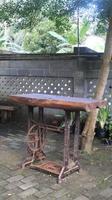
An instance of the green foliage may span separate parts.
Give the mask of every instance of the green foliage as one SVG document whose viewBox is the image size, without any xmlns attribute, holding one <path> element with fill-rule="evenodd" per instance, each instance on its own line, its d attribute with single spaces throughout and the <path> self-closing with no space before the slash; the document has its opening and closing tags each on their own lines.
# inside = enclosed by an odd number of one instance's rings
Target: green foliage
<svg viewBox="0 0 112 200">
<path fill-rule="evenodd" d="M 80 42 L 82 42 L 85 38 L 86 35 L 90 27 L 90 22 L 86 19 L 84 18 L 83 22 L 81 24 L 79 32 Z"/>
<path fill-rule="evenodd" d="M 53 37 L 54 37 L 55 40 L 53 41 L 57 40 L 61 43 L 57 46 L 59 50 L 58 49 L 57 53 L 71 53 L 69 52 L 73 53 L 74 46 L 77 44 L 77 27 L 76 25 L 72 25 L 70 30 L 65 32 L 64 34 L 63 32 L 63 36 L 53 31 L 49 31 L 49 34 Z M 80 42 L 82 42 L 85 38 L 86 34 L 90 27 L 90 23 L 84 19 L 84 20 L 80 28 L 80 34 L 79 32 Z"/>
<path fill-rule="evenodd" d="M 26 33 L 24 40 L 24 46 L 25 50 L 27 50 L 31 52 L 40 53 L 55 53 L 57 49 L 56 47 L 58 44 L 58 42 L 53 40 L 53 39 L 49 37 L 48 32 L 51 30 L 55 30 L 56 28 L 55 29 L 55 24 L 51 21 L 47 19 L 42 19 L 44 20 L 40 22 L 36 27 L 31 30 L 33 31 L 27 30 Z"/>
<path fill-rule="evenodd" d="M 7 22 L 9 24 L 13 23 L 15 15 L 16 4 L 12 1 L 10 1 L 10 2 L 2 4 L 1 6 L 0 4 L 0 22 L 2 23 L 3 22 Z"/>
<path fill-rule="evenodd" d="M 24 31 L 15 32 L 13 28 L 9 26 L 5 23 L 4 22 L 4 26 L 1 26 L 0 29 L 0 49 L 3 50 L 7 50 L 13 52 L 24 52 L 22 45 L 24 36 Z"/>
<path fill-rule="evenodd" d="M 73 52 L 73 45 L 69 43 L 70 42 L 66 39 L 68 38 L 65 38 L 59 34 L 53 31 L 49 31 L 49 33 L 53 38 L 54 36 L 54 41 L 57 41 L 55 40 L 60 41 L 60 44 L 56 47 L 60 50 L 57 51 L 57 53 L 64 53 Z"/>
<path fill-rule="evenodd" d="M 68 26 L 69 23 L 67 23 L 68 18 L 67 17 L 67 12 L 65 12 L 67 8 L 66 6 L 67 4 L 67 0 L 31 0 L 17 0 L 19 1 L 10 0 L 10 2 L 2 4 L 0 8 L 0 20 L 1 22 L 6 21 L 11 24 L 17 23 L 15 24 L 19 27 L 22 27 L 23 29 L 26 27 L 30 28 L 35 26 L 42 16 L 42 18 L 45 17 L 46 17 L 53 21 L 55 21 L 55 24 L 58 30 L 64 30 L 63 27 L 66 29 L 70 28 Z"/>
<path fill-rule="evenodd" d="M 98 22 L 95 33 L 98 35 L 105 35 L 106 31 L 107 33 L 108 25 L 108 21 L 106 20 L 100 19 Z"/>
<path fill-rule="evenodd" d="M 62 33 L 69 30 L 71 27 L 71 26 L 68 16 L 57 16 L 55 17 L 51 20 L 55 22 L 56 30 L 58 33 Z"/>
<path fill-rule="evenodd" d="M 71 26 L 70 18 L 71 14 L 75 19 L 78 6 L 80 9 L 80 13 L 84 13 L 84 9 L 92 7 L 98 11 L 96 12 L 94 11 L 95 18 L 101 18 L 99 22 L 97 19 L 98 23 L 98 28 L 95 33 L 100 34 L 102 31 L 103 35 L 107 27 L 108 22 L 104 27 L 105 19 L 106 21 L 111 14 L 112 10 L 112 1 L 108 0 L 91 0 L 93 1 L 85 0 L 29 0 L 10 0 L 9 2 L 5 3 L 0 6 L 0 19 L 1 23 L 5 22 L 9 25 L 15 28 L 17 35 L 17 31 L 25 30 L 26 35 L 25 36 L 25 40 L 23 41 L 24 45 L 21 45 L 27 50 L 33 52 L 42 52 L 55 53 L 56 51 L 61 52 L 73 52 L 73 47 L 77 42 L 77 28 L 75 24 L 75 20 L 72 22 L 73 26 Z M 91 24 L 86 20 L 80 26 L 80 42 L 82 42 Z M 49 37 L 48 31 L 53 31 L 61 36 L 66 39 L 66 42 L 61 42 L 58 38 L 54 37 Z M 4 43 L 3 40 L 0 42 L 1 46 Z M 51 24 L 52 21 L 52 26 Z M 47 25 L 48 22 L 48 27 Z"/>
<path fill-rule="evenodd" d="M 93 2 L 96 6 L 97 8 L 98 16 L 103 19 L 109 19 L 107 18 L 112 17 L 112 1 L 110 0 L 93 0 Z"/>
<path fill-rule="evenodd" d="M 1 5 L 0 10 L 0 20 L 1 22 L 6 21 L 11 24 L 13 24 L 15 23 L 24 28 L 26 27 L 30 27 L 34 25 L 37 20 L 37 15 L 38 17 L 42 10 L 42 7 L 46 4 L 47 0 L 29 0 L 19 0 L 17 1 L 11 0 L 7 3 L 5 3 Z"/>
<path fill-rule="evenodd" d="M 111 139 L 112 141 L 112 118 L 111 120 L 108 124 L 109 137 L 109 139 Z"/>
<path fill-rule="evenodd" d="M 1 5 L 0 10 L 0 20 L 11 22 L 14 23 L 12 22 L 18 21 L 21 25 L 25 27 L 25 26 L 29 27 L 36 24 L 34 23 L 36 22 L 38 17 L 40 14 L 45 17 L 45 16 L 51 20 L 55 21 L 56 22 L 56 26 L 59 28 L 61 23 L 64 23 L 64 17 L 67 18 L 65 17 L 69 16 L 77 11 L 77 7 L 80 7 L 80 9 L 86 8 L 87 10 L 87 7 L 96 7 L 98 15 L 99 16 L 103 18 L 107 18 L 112 15 L 112 1 L 110 0 L 91 0 L 93 1 L 85 0 L 37 0 L 21 0 L 13 1 L 15 0 L 11 0 L 7 3 L 5 3 Z M 94 13 L 95 15 L 96 17 L 96 13 Z M 66 23 L 66 18 L 65 21 Z"/>
<path fill-rule="evenodd" d="M 108 120 L 110 113 L 109 108 L 107 107 L 102 108 L 100 109 L 98 114 L 97 121 L 98 121 L 101 128 L 103 129 L 105 125 L 107 120 Z"/>
<path fill-rule="evenodd" d="M 53 31 L 49 31 L 49 34 L 58 40 L 64 43 L 67 43 L 67 41 L 64 37 Z"/>
</svg>

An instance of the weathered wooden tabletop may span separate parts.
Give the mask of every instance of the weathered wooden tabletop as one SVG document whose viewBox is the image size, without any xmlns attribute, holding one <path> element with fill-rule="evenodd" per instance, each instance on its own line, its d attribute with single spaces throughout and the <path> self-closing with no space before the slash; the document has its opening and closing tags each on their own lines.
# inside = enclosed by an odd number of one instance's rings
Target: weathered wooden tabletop
<svg viewBox="0 0 112 200">
<path fill-rule="evenodd" d="M 104 100 L 98 100 L 87 98 L 70 97 L 54 95 L 39 94 L 33 93 L 35 94 L 31 93 L 33 94 L 21 94 L 9 96 L 9 99 L 21 104 L 32 106 L 43 107 L 50 108 L 54 108 L 70 110 L 76 111 L 74 110 L 86 111 L 90 111 L 95 109 L 98 108 L 102 107 L 106 105 L 106 101 Z"/>
</svg>

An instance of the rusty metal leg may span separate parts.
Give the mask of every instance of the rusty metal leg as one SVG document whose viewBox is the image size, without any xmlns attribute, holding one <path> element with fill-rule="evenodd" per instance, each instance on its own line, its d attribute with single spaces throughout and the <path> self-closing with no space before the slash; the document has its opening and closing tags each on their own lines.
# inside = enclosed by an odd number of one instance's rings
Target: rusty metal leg
<svg viewBox="0 0 112 200">
<path fill-rule="evenodd" d="M 65 123 L 64 138 L 64 155 L 63 166 L 58 178 L 58 183 L 61 183 L 62 179 L 64 176 L 64 171 L 68 169 L 67 168 L 69 164 L 69 159 L 70 153 L 69 155 L 70 151 L 69 153 L 70 147 L 70 122 L 69 124 L 70 120 L 70 111 L 65 111 Z"/>
<path fill-rule="evenodd" d="M 46 156 L 43 150 L 44 145 L 46 136 L 46 128 L 44 127 L 39 127 L 41 126 L 38 127 L 40 137 L 39 135 L 39 141 L 40 145 L 39 143 L 40 149 L 36 154 L 36 157 L 41 160 L 42 160 L 46 158 Z M 44 108 L 43 107 L 39 107 L 38 114 L 39 122 L 40 124 L 44 122 Z"/>
<path fill-rule="evenodd" d="M 27 154 L 26 158 L 22 164 L 22 167 L 24 170 L 25 166 L 26 166 L 31 164 L 33 160 L 32 155 L 32 153 L 29 148 L 27 144 Z M 33 115 L 33 106 L 28 106 L 28 132 L 29 132 L 30 129 L 32 125 Z M 28 134 L 27 132 L 27 136 Z"/>
<path fill-rule="evenodd" d="M 43 107 L 39 107 L 39 114 L 38 112 L 39 117 L 39 121 L 41 124 L 44 120 L 44 108 Z"/>
<path fill-rule="evenodd" d="M 33 117 L 33 106 L 28 106 L 28 131 L 30 128 L 32 123 Z"/>
<path fill-rule="evenodd" d="M 46 131 L 45 127 L 42 127 L 41 124 L 43 121 L 43 108 L 39 107 L 39 121 L 40 125 L 34 124 L 33 123 L 33 106 L 28 106 L 28 126 L 27 143 L 27 148 L 28 156 L 26 160 L 24 162 L 22 166 L 23 168 L 28 165 L 32 166 L 30 165 L 36 160 L 40 160 L 45 159 L 46 156 L 45 155 L 43 151 L 43 149 L 45 141 Z"/>
<path fill-rule="evenodd" d="M 78 162 L 79 156 L 79 141 L 80 127 L 80 111 L 76 111 L 75 114 L 75 124 L 74 139 L 74 148 L 73 155 L 73 159 L 77 166 L 78 165 L 80 169 L 79 160 Z"/>
<path fill-rule="evenodd" d="M 64 140 L 64 167 L 67 168 L 69 160 L 69 154 L 70 140 L 70 126 L 69 122 L 70 120 L 70 113 L 71 112 L 67 111 L 65 113 L 65 125 Z"/>
</svg>

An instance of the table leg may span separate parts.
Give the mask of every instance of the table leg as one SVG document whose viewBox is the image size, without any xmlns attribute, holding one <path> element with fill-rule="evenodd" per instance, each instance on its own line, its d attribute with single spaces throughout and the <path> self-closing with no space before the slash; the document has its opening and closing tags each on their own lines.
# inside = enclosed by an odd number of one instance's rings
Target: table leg
<svg viewBox="0 0 112 200">
<path fill-rule="evenodd" d="M 78 159 L 79 157 L 79 141 L 80 127 L 80 111 L 76 111 L 75 114 L 75 124 L 74 139 L 74 143 L 73 158 L 74 162 L 75 162 L 79 165 Z"/>
<path fill-rule="evenodd" d="M 43 107 L 39 107 L 39 111 L 38 114 L 39 118 L 39 122 L 42 123 L 44 120 L 44 108 Z"/>
<path fill-rule="evenodd" d="M 42 107 L 37 108 L 39 109 L 38 112 L 38 116 L 39 120 L 38 118 L 40 125 L 37 126 L 38 138 L 39 139 L 38 146 L 38 150 L 35 154 L 36 159 L 38 160 L 42 160 L 46 158 L 46 156 L 43 150 L 45 145 L 46 135 L 46 128 L 42 125 L 44 121 L 44 108 Z"/>
<path fill-rule="evenodd" d="M 64 176 L 64 172 L 66 171 L 69 164 L 69 158 L 70 154 L 69 156 L 70 141 L 70 118 L 71 120 L 70 115 L 70 111 L 65 111 L 65 123 L 64 138 L 64 153 L 63 166 L 59 175 L 58 179 L 58 183 L 61 183 L 62 179 Z"/>
<path fill-rule="evenodd" d="M 70 122 L 69 124 L 70 118 L 70 112 L 69 111 L 65 111 L 65 124 L 64 139 L 64 163 L 63 163 L 65 168 L 68 166 L 69 162 L 69 155 L 70 141 Z"/>
<path fill-rule="evenodd" d="M 30 128 L 32 123 L 33 117 L 33 106 L 28 106 L 28 131 Z"/>
<path fill-rule="evenodd" d="M 80 167 L 78 159 L 79 145 L 79 141 L 80 125 L 80 111 L 76 111 L 75 116 L 75 127 L 74 140 L 73 153 L 73 157 L 70 158 L 70 111 L 66 111 L 65 114 L 65 124 L 64 141 L 64 161 L 63 166 L 59 175 L 58 179 L 58 183 L 61 183 L 63 178 L 70 173 L 74 172 L 75 171 L 79 171 Z"/>
<path fill-rule="evenodd" d="M 25 160 L 22 164 L 22 168 L 24 168 L 26 166 L 31 164 L 32 160 L 32 152 L 27 144 L 27 154 L 29 155 L 27 155 Z M 31 129 L 33 117 L 33 106 L 28 106 L 28 132 L 26 137 L 28 137 L 29 130 Z"/>
</svg>

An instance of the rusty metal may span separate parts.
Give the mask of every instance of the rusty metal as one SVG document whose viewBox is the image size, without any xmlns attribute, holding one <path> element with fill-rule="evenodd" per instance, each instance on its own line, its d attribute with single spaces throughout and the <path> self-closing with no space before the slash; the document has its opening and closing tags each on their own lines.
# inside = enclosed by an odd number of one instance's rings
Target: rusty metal
<svg viewBox="0 0 112 200">
<path fill-rule="evenodd" d="M 79 150 L 78 152 L 79 146 L 79 141 L 80 127 L 80 111 L 76 111 L 75 114 L 75 124 L 74 139 L 74 143 L 73 158 L 74 162 L 78 160 L 79 154 L 78 156 Z"/>
<path fill-rule="evenodd" d="M 58 183 L 61 183 L 63 178 L 64 178 L 66 170 L 68 169 L 69 161 L 70 153 L 69 148 L 70 150 L 70 122 L 71 120 L 70 115 L 70 111 L 65 111 L 65 122 L 64 137 L 64 145 L 63 160 L 63 166 L 59 174 L 58 179 Z"/>
<path fill-rule="evenodd" d="M 58 183 L 61 183 L 64 177 L 69 174 L 75 171 L 79 171 L 80 167 L 78 160 L 78 152 L 79 140 L 80 124 L 79 126 L 80 120 L 79 122 L 80 118 L 80 111 L 76 111 L 75 118 L 75 132 L 73 148 L 72 153 L 73 151 L 73 156 L 70 155 L 70 130 L 71 120 L 70 116 L 71 112 L 69 111 L 65 111 L 65 123 L 64 140 L 64 154 L 63 158 L 64 158 L 63 162 L 63 166 L 60 173 L 58 177 Z M 75 160 L 74 158 L 75 155 Z"/>
<path fill-rule="evenodd" d="M 65 124 L 64 139 L 64 162 L 63 160 L 64 163 L 63 164 L 65 168 L 68 166 L 69 159 L 69 155 L 70 141 L 70 125 L 69 121 L 71 121 L 70 114 L 70 112 L 69 111 L 65 111 Z"/>
<path fill-rule="evenodd" d="M 39 107 L 39 111 L 38 114 L 39 118 L 39 122 L 42 123 L 44 120 L 44 108 L 43 107 Z"/>
<path fill-rule="evenodd" d="M 64 156 L 63 165 L 61 166 L 51 161 L 46 161 L 41 163 L 36 163 L 33 161 L 38 161 L 44 159 L 45 159 L 45 155 L 43 152 L 45 144 L 45 138 L 44 138 L 47 133 L 48 130 L 52 130 L 52 125 L 50 128 L 49 125 L 42 123 L 37 123 L 31 127 L 28 133 L 27 138 L 27 143 L 29 148 L 32 153 L 32 158 L 30 162 L 27 162 L 27 164 L 30 164 L 30 167 L 33 168 L 41 170 L 47 171 L 56 175 L 58 175 L 58 183 L 61 183 L 64 177 L 69 174 L 77 170 L 79 170 L 79 165 L 78 158 L 77 156 L 77 160 L 70 157 L 70 123 L 71 125 L 70 111 L 65 111 L 65 121 L 64 140 Z M 76 138 L 76 135 L 78 136 L 79 130 L 79 112 L 77 112 L 76 115 L 75 119 L 75 123 L 76 127 L 75 128 L 75 132 L 77 132 L 74 138 Z M 78 146 L 77 148 L 74 144 L 74 154 L 72 155 L 76 155 Z M 78 143 L 78 140 L 77 140 L 73 142 L 77 143 L 75 142 L 77 141 Z M 41 115 L 40 117 L 40 122 L 41 120 Z M 40 113 L 42 114 L 41 111 Z M 54 126 L 53 128 L 55 129 Z"/>
<path fill-rule="evenodd" d="M 32 126 L 30 127 L 32 128 L 30 128 L 26 137 L 27 146 L 28 154 L 30 154 L 30 159 L 28 161 L 26 160 L 23 165 L 25 168 L 25 165 L 29 165 L 35 161 L 40 161 L 46 158 L 46 156 L 43 150 L 44 150 L 44 148 L 46 140 L 46 136 L 47 132 L 46 127 L 40 125 L 36 125 L 36 124 Z"/>
<path fill-rule="evenodd" d="M 71 120 L 70 116 L 71 112 L 69 111 L 65 111 L 65 129 L 63 130 L 64 134 L 64 149 L 63 164 L 62 166 L 55 163 L 51 161 L 45 161 L 41 163 L 37 161 L 41 161 L 45 159 L 46 157 L 45 152 L 44 154 L 44 149 L 46 142 L 46 136 L 48 131 L 50 130 L 55 131 L 59 129 L 56 126 L 48 125 L 42 122 L 43 120 L 43 110 L 42 108 L 39 112 L 39 119 L 40 123 L 38 123 L 32 120 L 32 117 L 30 118 L 34 124 L 29 130 L 27 136 L 27 140 L 26 138 L 28 148 L 28 152 L 30 155 L 30 157 L 24 162 L 23 167 L 27 166 L 25 165 L 30 165 L 31 168 L 34 168 L 40 170 L 47 171 L 56 175 L 58 175 L 58 183 L 61 183 L 64 177 L 69 174 L 79 169 L 78 157 L 76 160 L 76 155 L 78 156 L 77 152 L 78 150 L 77 151 L 78 146 L 76 146 L 76 142 L 78 142 L 77 137 L 78 139 L 79 133 L 79 118 L 80 116 L 78 111 L 76 112 L 75 121 L 75 134 L 76 132 L 74 139 L 74 145 L 73 156 L 75 155 L 75 159 L 72 157 L 70 157 L 70 130 Z"/>
<path fill-rule="evenodd" d="M 27 137 L 27 144 L 29 148 L 32 152 L 35 152 L 43 150 L 43 149 L 45 145 L 46 129 L 47 128 L 38 125 L 34 125 L 29 129 Z"/>
<path fill-rule="evenodd" d="M 40 170 L 47 171 L 48 172 L 59 176 L 60 172 L 62 168 L 62 166 L 52 161 L 45 161 L 45 162 L 34 164 L 32 162 L 31 167 L 32 168 Z"/>
<path fill-rule="evenodd" d="M 34 107 L 32 106 L 28 106 L 28 130 L 29 130 L 32 124 L 33 117 L 33 113 Z"/>
<path fill-rule="evenodd" d="M 40 123 L 34 120 L 32 120 L 32 123 L 42 127 L 45 127 L 47 131 L 56 132 L 63 133 L 64 132 L 64 128 L 62 127 L 52 125 L 43 123 Z"/>
<path fill-rule="evenodd" d="M 86 98 L 64 97 L 60 96 L 37 94 L 28 94 L 24 95 L 18 95 L 12 96 L 12 100 L 15 100 L 16 102 L 24 104 L 28 106 L 28 126 L 29 130 L 28 131 L 27 140 L 28 152 L 30 156 L 23 164 L 23 168 L 24 167 L 29 164 L 31 168 L 47 171 L 54 174 L 58 176 L 58 182 L 60 183 L 63 179 L 64 177 L 73 172 L 80 169 L 80 167 L 78 159 L 79 142 L 80 124 L 80 111 L 86 111 L 95 109 L 99 106 L 101 107 L 107 103 L 104 101 L 91 100 Z M 44 148 L 46 143 L 46 135 L 49 130 L 53 131 L 57 131 L 57 130 L 64 133 L 64 143 L 63 162 L 62 166 L 55 163 L 51 161 L 47 161 L 45 160 L 46 156 L 44 152 Z M 65 129 L 60 129 L 56 126 L 48 125 L 44 123 L 44 113 L 43 111 L 44 107 L 53 108 L 57 108 L 64 109 L 65 111 Z M 75 131 L 72 149 L 72 156 L 70 153 L 70 147 L 71 143 L 70 138 L 70 129 L 71 121 L 70 116 L 71 112 L 75 112 Z M 40 107 L 39 108 L 39 123 L 35 122 L 33 118 L 33 107 L 35 107 L 36 106 Z"/>
</svg>

